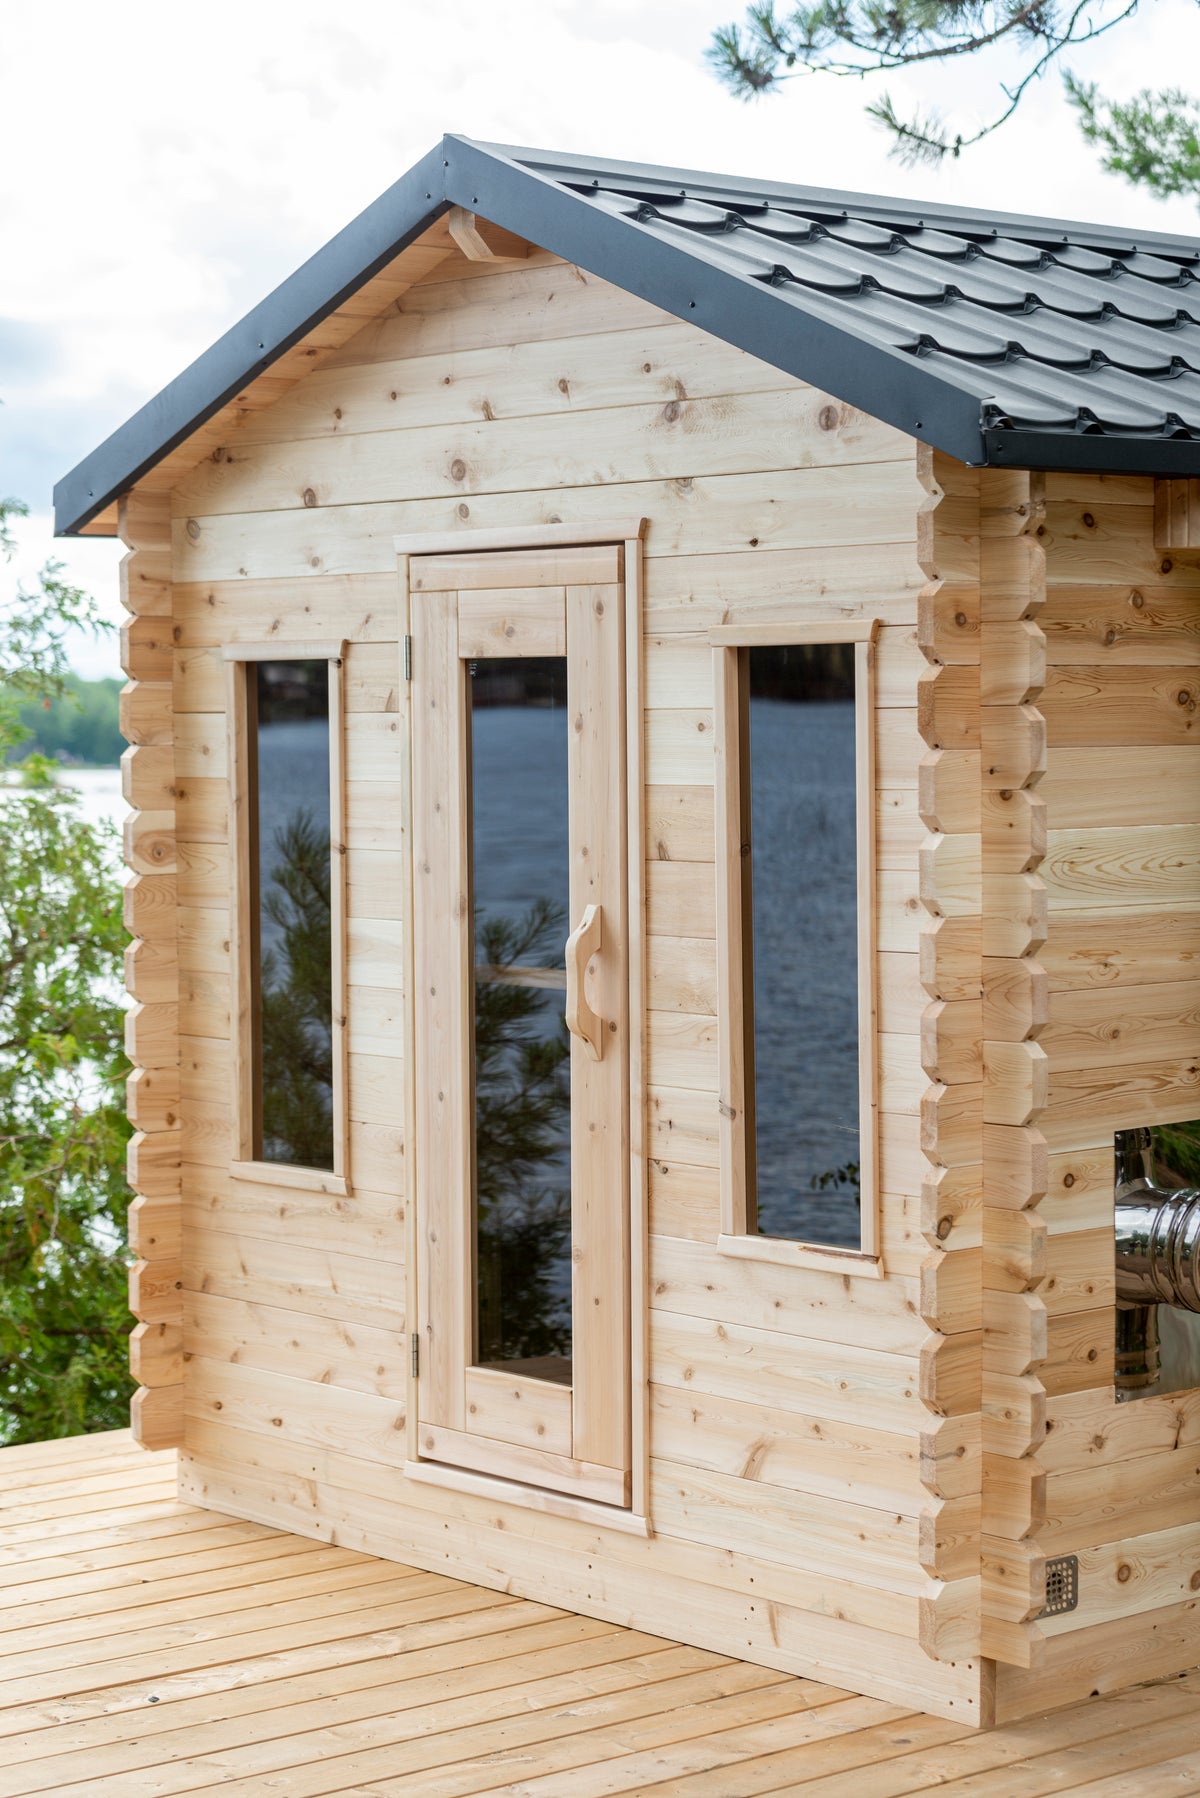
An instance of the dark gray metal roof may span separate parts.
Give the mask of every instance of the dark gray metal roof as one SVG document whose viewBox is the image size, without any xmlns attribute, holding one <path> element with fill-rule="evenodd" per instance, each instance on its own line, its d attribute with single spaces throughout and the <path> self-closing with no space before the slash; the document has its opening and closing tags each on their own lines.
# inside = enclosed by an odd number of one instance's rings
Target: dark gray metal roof
<svg viewBox="0 0 1200 1798">
<path fill-rule="evenodd" d="M 449 136 L 65 478 L 54 490 L 58 533 L 76 533 L 455 204 L 465 207 L 968 463 L 1200 475 L 1200 240 L 789 186 L 485 144 Z"/>
</svg>

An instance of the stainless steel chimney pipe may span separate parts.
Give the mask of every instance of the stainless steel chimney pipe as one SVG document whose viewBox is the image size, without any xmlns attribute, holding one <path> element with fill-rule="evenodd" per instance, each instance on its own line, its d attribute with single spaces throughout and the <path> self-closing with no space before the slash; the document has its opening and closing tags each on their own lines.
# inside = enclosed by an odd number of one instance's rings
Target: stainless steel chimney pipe
<svg viewBox="0 0 1200 1798">
<path fill-rule="evenodd" d="M 1150 1129 L 1119 1132 L 1115 1137 L 1116 1287 L 1119 1304 L 1168 1304 L 1200 1313 L 1200 1189 L 1160 1187 L 1154 1180 Z"/>
<path fill-rule="evenodd" d="M 1160 1354 L 1157 1305 L 1165 1304 L 1200 1314 L 1200 1189 L 1161 1187 L 1154 1181 L 1151 1130 L 1139 1129 L 1115 1133 L 1115 1194 L 1117 1331 L 1116 1388 L 1121 1398 L 1154 1388 L 1159 1376 Z"/>
</svg>

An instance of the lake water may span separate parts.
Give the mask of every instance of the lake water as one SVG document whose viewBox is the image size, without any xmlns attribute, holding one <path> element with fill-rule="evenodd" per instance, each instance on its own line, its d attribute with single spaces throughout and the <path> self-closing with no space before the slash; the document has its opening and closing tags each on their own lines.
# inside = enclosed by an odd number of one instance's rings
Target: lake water
<svg viewBox="0 0 1200 1798">
<path fill-rule="evenodd" d="M 121 791 L 121 776 L 119 768 L 99 768 L 95 769 L 64 769 L 61 774 L 62 783 L 77 793 L 80 799 L 82 816 L 91 824 L 111 824 L 120 832 L 129 809 Z"/>
<path fill-rule="evenodd" d="M 844 748 L 854 707 L 848 701 L 802 704 L 755 699 L 751 714 L 756 802 L 777 825 L 756 848 L 759 876 L 756 897 L 756 1038 L 760 1067 L 758 1135 L 760 1222 L 769 1233 L 832 1244 L 856 1244 L 859 1210 L 849 1188 L 813 1189 L 813 1181 L 857 1158 L 856 920 L 853 899 L 855 819 Z M 539 896 L 562 903 L 562 881 L 557 869 L 543 894 L 538 871 L 546 867 L 546 843 L 565 836 L 562 715 L 553 709 L 495 706 L 475 713 L 476 852 L 487 873 L 489 909 L 514 915 Z M 289 753 L 275 761 L 263 794 L 264 811 L 281 823 L 295 808 L 315 803 L 323 777 L 323 759 L 305 753 L 306 732 L 323 739 L 324 725 L 314 722 L 287 726 Z M 126 812 L 118 770 L 70 770 L 63 776 L 80 795 L 87 818 L 120 824 Z M 514 770 L 519 770 L 520 807 L 513 806 Z"/>
</svg>

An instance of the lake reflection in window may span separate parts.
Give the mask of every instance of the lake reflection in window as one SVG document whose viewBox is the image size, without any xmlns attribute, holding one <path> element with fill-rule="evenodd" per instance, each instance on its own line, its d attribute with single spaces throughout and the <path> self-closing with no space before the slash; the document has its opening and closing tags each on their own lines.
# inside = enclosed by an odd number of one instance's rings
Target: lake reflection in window
<svg viewBox="0 0 1200 1798">
<path fill-rule="evenodd" d="M 253 1159 L 321 1170 L 334 1168 L 333 1094 L 329 663 L 323 660 L 259 661 L 248 665 L 248 755 L 252 803 L 250 819 L 250 901 L 254 1090 Z"/>
<path fill-rule="evenodd" d="M 751 843 L 743 902 L 743 1002 L 745 1010 L 747 1203 L 750 1232 L 854 1250 L 861 1246 L 860 1193 L 856 743 L 854 645 L 801 644 L 741 650 L 742 786 L 743 839 Z"/>
<path fill-rule="evenodd" d="M 474 913 L 476 1362 L 567 1384 L 571 1379 L 570 1048 L 564 1018 L 565 988 L 564 950 L 569 895 L 567 658 L 485 658 L 469 664 L 472 804 L 472 878 Z"/>
</svg>

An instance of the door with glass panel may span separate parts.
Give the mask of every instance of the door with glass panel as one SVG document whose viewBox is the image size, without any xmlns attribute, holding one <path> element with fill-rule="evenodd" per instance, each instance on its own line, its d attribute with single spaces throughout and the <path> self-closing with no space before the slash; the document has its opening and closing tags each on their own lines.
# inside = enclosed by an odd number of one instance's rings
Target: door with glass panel
<svg viewBox="0 0 1200 1798">
<path fill-rule="evenodd" d="M 413 1045 L 417 1291 L 418 1450 L 422 1458 L 622 1506 L 629 1502 L 628 1063 L 622 548 L 596 547 L 415 556 L 410 559 Z"/>
</svg>

